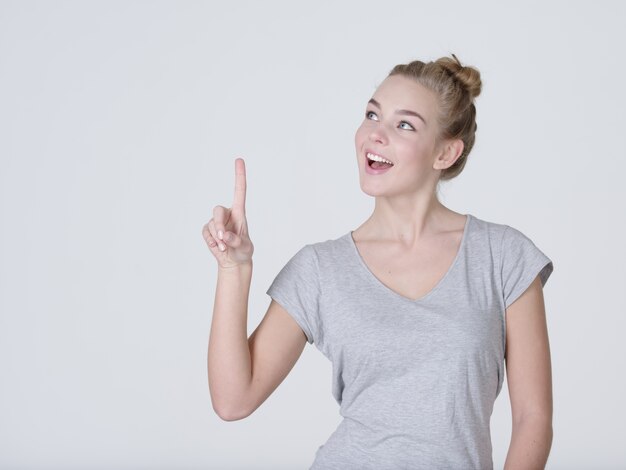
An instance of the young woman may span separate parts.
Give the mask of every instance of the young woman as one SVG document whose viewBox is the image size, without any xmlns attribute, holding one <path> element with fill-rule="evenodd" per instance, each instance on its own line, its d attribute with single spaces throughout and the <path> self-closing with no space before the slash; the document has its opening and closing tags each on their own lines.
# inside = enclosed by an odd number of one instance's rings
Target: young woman
<svg viewBox="0 0 626 470">
<path fill-rule="evenodd" d="M 211 220 L 203 227 L 203 235 L 218 264 L 218 279 L 208 353 L 209 386 L 214 410 L 224 420 L 237 420 L 252 414 L 288 375 L 307 342 L 313 344 L 333 363 L 333 396 L 339 404 L 342 422 L 316 453 L 311 469 L 493 469 L 490 423 L 494 402 L 503 385 L 505 363 L 512 409 L 513 432 L 505 468 L 544 468 L 552 442 L 552 401 L 550 356 L 542 288 L 553 270 L 553 263 L 525 234 L 510 226 L 451 211 L 437 199 L 437 184 L 461 173 L 474 143 L 476 127 L 474 98 L 481 92 L 480 74 L 475 68 L 462 65 L 454 55 L 427 63 L 416 61 L 394 67 L 366 105 L 364 120 L 354 136 L 361 189 L 376 199 L 373 213 L 361 226 L 334 239 L 306 245 L 290 259 L 267 290 L 272 299 L 265 317 L 248 339 L 246 328 L 253 248 L 245 219 L 245 161 L 236 159 L 236 190 L 232 209 L 216 206 Z"/>
</svg>

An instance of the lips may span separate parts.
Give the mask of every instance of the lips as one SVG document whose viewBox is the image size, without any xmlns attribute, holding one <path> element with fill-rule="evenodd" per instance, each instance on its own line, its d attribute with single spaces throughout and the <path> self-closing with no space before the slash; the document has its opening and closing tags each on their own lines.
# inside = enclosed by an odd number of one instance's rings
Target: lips
<svg viewBox="0 0 626 470">
<path fill-rule="evenodd" d="M 394 168 L 394 165 L 386 165 L 383 167 L 376 168 L 372 165 L 377 163 L 374 161 L 369 160 L 365 155 L 365 160 L 364 170 L 366 174 L 373 175 L 380 175 L 384 174 Z M 373 151 L 368 153 L 374 153 Z"/>
<path fill-rule="evenodd" d="M 368 153 L 376 155 L 385 159 L 393 163 L 391 164 L 394 165 L 394 162 L 390 159 L 385 156 L 385 155 L 371 149 L 365 149 L 364 155 L 366 162 L 366 164 L 370 165 L 371 160 L 368 159 L 367 156 Z"/>
</svg>

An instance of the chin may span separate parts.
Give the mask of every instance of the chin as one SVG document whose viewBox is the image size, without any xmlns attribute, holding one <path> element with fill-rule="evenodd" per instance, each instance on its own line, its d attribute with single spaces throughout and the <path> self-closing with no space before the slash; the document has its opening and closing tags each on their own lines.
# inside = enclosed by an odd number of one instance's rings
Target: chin
<svg viewBox="0 0 626 470">
<path fill-rule="evenodd" d="M 383 197 L 392 195 L 389 188 L 382 186 L 384 185 L 368 184 L 363 184 L 363 181 L 360 181 L 360 187 L 363 193 L 373 197 Z"/>
</svg>

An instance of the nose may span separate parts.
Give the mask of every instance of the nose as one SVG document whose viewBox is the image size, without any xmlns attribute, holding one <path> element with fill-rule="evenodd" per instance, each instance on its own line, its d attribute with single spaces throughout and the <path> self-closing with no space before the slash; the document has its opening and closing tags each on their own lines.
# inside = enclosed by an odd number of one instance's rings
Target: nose
<svg viewBox="0 0 626 470">
<path fill-rule="evenodd" d="M 374 143 L 383 144 L 383 145 L 387 143 L 387 137 L 386 132 L 381 125 L 378 125 L 371 129 L 370 133 L 369 134 L 369 140 Z"/>
</svg>

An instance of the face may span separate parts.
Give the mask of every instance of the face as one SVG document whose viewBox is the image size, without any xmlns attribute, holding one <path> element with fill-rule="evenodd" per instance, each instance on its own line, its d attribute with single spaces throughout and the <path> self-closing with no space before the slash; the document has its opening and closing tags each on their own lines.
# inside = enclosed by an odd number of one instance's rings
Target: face
<svg viewBox="0 0 626 470">
<path fill-rule="evenodd" d="M 437 98 L 435 94 L 412 79 L 399 75 L 394 75 L 386 78 L 377 89 L 366 107 L 364 119 L 355 136 L 356 155 L 358 162 L 360 183 L 363 191 L 372 196 L 389 196 L 412 193 L 426 187 L 433 189 L 438 180 L 441 168 L 441 162 L 437 163 L 439 151 L 436 147 L 436 139 L 439 131 L 436 119 L 438 108 Z M 386 170 L 373 170 L 369 164 L 368 153 L 373 153 L 392 162 L 393 166 Z"/>
</svg>

